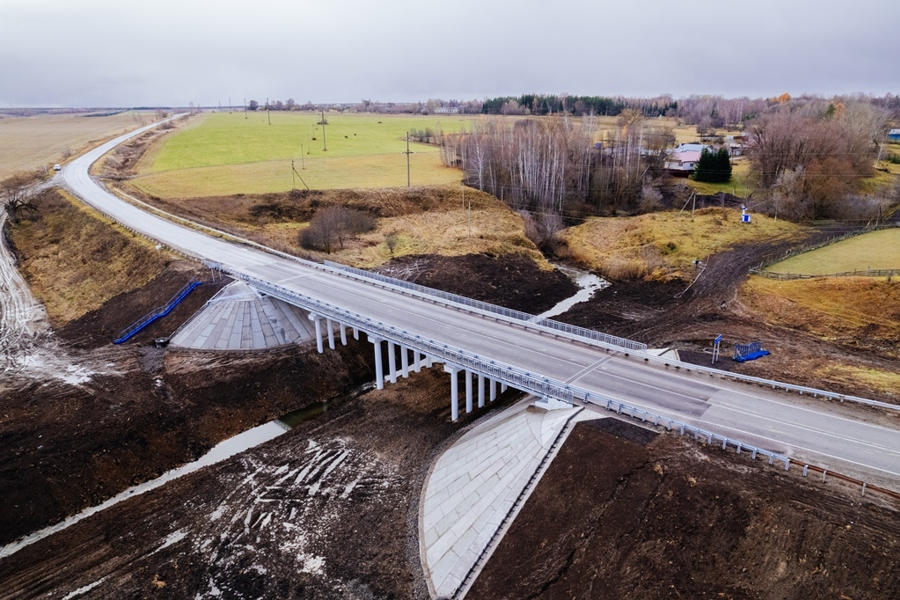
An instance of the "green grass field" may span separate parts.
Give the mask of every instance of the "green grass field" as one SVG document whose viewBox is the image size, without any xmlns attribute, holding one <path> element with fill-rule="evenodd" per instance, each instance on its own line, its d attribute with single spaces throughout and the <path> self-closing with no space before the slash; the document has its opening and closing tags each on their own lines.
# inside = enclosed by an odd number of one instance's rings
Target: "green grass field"
<svg viewBox="0 0 900 600">
<path fill-rule="evenodd" d="M 405 133 L 410 129 L 441 128 L 447 132 L 458 132 L 466 123 L 456 116 L 422 116 L 418 117 L 365 114 L 345 114 L 327 113 L 324 135 L 319 115 L 295 112 L 291 113 L 271 112 L 271 126 L 265 112 L 247 113 L 209 113 L 201 123 L 170 136 L 140 163 L 138 178 L 131 182 L 142 191 L 161 197 L 180 197 L 275 192 L 304 187 L 301 179 L 313 189 L 392 187 L 407 185 Z M 413 185 L 435 185 L 458 182 L 463 178 L 460 170 L 443 167 L 437 147 L 410 142 L 411 181 Z M 295 180 L 291 167 L 291 161 L 300 176 Z"/>
<path fill-rule="evenodd" d="M 857 236 L 811 251 L 790 258 L 771 266 L 766 270 L 777 273 L 788 273 L 814 275 L 822 275 L 868 269 L 900 269 L 900 229 L 893 228 L 871 232 Z"/>
</svg>

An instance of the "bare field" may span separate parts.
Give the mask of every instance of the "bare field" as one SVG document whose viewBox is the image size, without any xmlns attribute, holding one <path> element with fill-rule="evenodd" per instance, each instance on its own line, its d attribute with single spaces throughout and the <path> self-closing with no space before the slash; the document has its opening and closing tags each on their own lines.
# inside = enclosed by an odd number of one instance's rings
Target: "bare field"
<svg viewBox="0 0 900 600">
<path fill-rule="evenodd" d="M 74 155 L 97 142 L 128 131 L 153 121 L 153 114 L 128 111 L 113 116 L 89 117 L 82 115 L 44 115 L 32 117 L 7 117 L 0 119 L 0 180 L 18 171 L 31 171 L 63 162 L 68 155 Z"/>
<path fill-rule="evenodd" d="M 484 254 L 492 256 L 515 254 L 526 256 L 543 269 L 550 269 L 549 263 L 525 235 L 521 217 L 492 195 L 465 188 L 466 208 L 463 208 L 463 188 L 453 185 L 431 187 L 331 190 L 303 192 L 296 194 L 237 195 L 218 197 L 178 198 L 150 198 L 149 202 L 163 210 L 270 245 L 281 250 L 318 259 L 330 259 L 359 267 L 372 268 L 402 256 L 427 254 L 458 256 L 469 254 Z M 317 209 L 335 204 L 363 211 L 377 217 L 377 229 L 347 242 L 330 255 L 304 250 L 299 245 L 299 233 L 306 227 Z M 398 237 L 392 254 L 385 241 L 390 233 Z"/>
<path fill-rule="evenodd" d="M 893 356 L 898 356 L 896 343 L 900 342 L 900 281 L 883 278 L 852 277 L 781 281 L 760 277 L 751 277 L 741 289 L 742 302 L 768 323 L 808 332 L 822 339 L 853 344 L 876 344 Z"/>
</svg>

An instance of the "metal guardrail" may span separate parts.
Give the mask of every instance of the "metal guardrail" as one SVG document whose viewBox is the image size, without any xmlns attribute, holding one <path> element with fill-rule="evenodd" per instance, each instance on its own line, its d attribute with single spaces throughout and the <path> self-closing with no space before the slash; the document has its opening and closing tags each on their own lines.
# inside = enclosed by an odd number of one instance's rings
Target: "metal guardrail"
<svg viewBox="0 0 900 600">
<path fill-rule="evenodd" d="M 597 401 L 590 395 L 584 399 L 584 403 L 591 403 L 603 406 L 610 411 L 614 410 L 618 414 L 625 414 L 633 418 L 640 418 L 644 423 L 652 419 L 654 426 L 659 426 L 663 420 L 668 431 L 677 429 L 681 435 L 691 434 L 697 440 L 703 438 L 710 444 L 721 442 L 721 446 L 723 450 L 733 447 L 739 455 L 742 451 L 749 451 L 754 459 L 759 455 L 767 457 L 769 464 L 774 464 L 774 461 L 784 462 L 785 470 L 789 469 L 791 459 L 785 455 L 777 453 L 737 440 L 667 417 L 607 398 L 598 396 Z"/>
<path fill-rule="evenodd" d="M 667 367 L 672 366 L 689 372 L 694 371 L 712 376 L 779 389 L 811 395 L 815 397 L 821 396 L 830 399 L 837 399 L 842 403 L 846 401 L 892 410 L 900 410 L 900 405 L 897 405 L 805 386 L 802 386 L 740 374 L 664 358 L 642 352 L 645 361 L 663 365 Z M 177 219 L 203 229 L 210 230 L 239 242 L 316 269 L 336 273 L 350 273 L 345 270 L 304 259 L 272 249 L 255 242 L 190 221 L 181 217 L 170 215 Z M 110 217 L 121 226 L 138 235 L 152 239 L 128 225 Z M 219 263 L 203 260 L 208 267 L 227 272 Z M 596 343 L 610 350 L 622 348 L 597 340 Z M 181 251 L 167 246 L 170 250 L 183 254 Z M 371 274 L 364 270 L 363 273 Z"/>
<path fill-rule="evenodd" d="M 647 345 L 636 341 L 573 325 L 560 322 L 550 319 L 539 319 L 535 315 L 477 300 L 398 279 L 326 260 L 324 265 L 333 269 L 353 274 L 366 279 L 413 291 L 441 299 L 445 301 L 505 317 L 509 319 L 543 327 L 581 338 L 637 351 L 647 350 Z"/>
<path fill-rule="evenodd" d="M 691 432 L 697 440 L 702 436 L 711 442 L 721 441 L 724 449 L 731 444 L 740 452 L 742 448 L 751 451 L 754 458 L 759 454 L 768 457 L 770 464 L 775 460 L 785 461 L 785 468 L 789 467 L 790 461 L 788 457 L 737 441 L 668 417 L 625 404 L 601 394 L 551 378 L 531 373 L 504 363 L 483 358 L 478 355 L 397 328 L 358 314 L 267 282 L 226 267 L 219 267 L 222 271 L 237 279 L 243 280 L 269 295 L 322 316 L 362 330 L 374 336 L 386 339 L 431 356 L 439 361 L 454 365 L 507 383 L 513 387 L 538 396 L 556 399 L 572 405 L 577 401 L 603 405 L 609 410 L 614 410 L 645 421 L 652 418 L 655 425 L 665 420 L 667 429 L 678 428 L 682 434 Z"/>
<path fill-rule="evenodd" d="M 192 280 L 184 286 L 164 305 L 155 309 L 140 319 L 120 333 L 119 337 L 112 342 L 117 345 L 123 343 L 157 320 L 167 315 L 195 288 L 202 284 L 202 281 Z"/>
<path fill-rule="evenodd" d="M 787 280 L 845 277 L 887 277 L 900 276 L 900 269 L 874 269 L 858 270 L 828 274 L 806 274 L 780 273 L 762 270 L 757 268 L 752 268 L 749 273 L 772 279 Z"/>
</svg>

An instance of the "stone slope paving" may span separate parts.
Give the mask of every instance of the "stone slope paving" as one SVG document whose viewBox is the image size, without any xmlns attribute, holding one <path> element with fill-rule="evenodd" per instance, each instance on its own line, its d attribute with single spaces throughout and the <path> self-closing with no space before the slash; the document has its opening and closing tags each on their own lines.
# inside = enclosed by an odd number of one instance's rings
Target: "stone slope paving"
<svg viewBox="0 0 900 600">
<path fill-rule="evenodd" d="M 172 337 L 170 345 L 198 349 L 265 349 L 315 339 L 314 325 L 308 318 L 308 313 L 299 308 L 260 294 L 244 282 L 235 282 L 224 288 L 208 302 L 206 306 Z"/>
<path fill-rule="evenodd" d="M 531 400 L 512 407 L 481 424 L 465 434 L 439 457 L 423 489 L 423 500 L 420 515 L 420 540 L 426 573 L 437 597 L 450 597 L 455 593 L 540 464 L 567 421 L 579 409 L 573 408 L 548 412 L 534 407 Z"/>
</svg>

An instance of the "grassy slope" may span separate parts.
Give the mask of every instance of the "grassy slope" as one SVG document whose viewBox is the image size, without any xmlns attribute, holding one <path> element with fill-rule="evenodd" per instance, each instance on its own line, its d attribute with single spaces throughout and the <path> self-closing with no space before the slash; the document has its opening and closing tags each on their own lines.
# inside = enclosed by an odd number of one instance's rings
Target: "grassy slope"
<svg viewBox="0 0 900 600">
<path fill-rule="evenodd" d="M 153 116 L 148 113 L 135 113 L 131 111 L 108 117 L 86 117 L 82 115 L 44 115 L 33 117 L 12 117 L 0 119 L 0 180 L 17 171 L 38 169 L 63 160 L 65 151 L 76 153 L 88 146 L 91 141 L 101 140 L 151 122 Z"/>
<path fill-rule="evenodd" d="M 873 344 L 882 348 L 882 352 L 894 357 L 900 357 L 898 346 L 900 339 L 900 282 L 895 277 L 891 282 L 886 278 L 824 278 L 812 280 L 779 281 L 760 277 L 751 277 L 741 290 L 741 297 L 744 304 L 769 323 L 806 331 L 819 338 L 847 343 L 868 345 Z"/>
<path fill-rule="evenodd" d="M 778 273 L 789 273 L 815 275 L 820 275 L 868 269 L 900 269 L 900 229 L 895 228 L 876 231 L 857 236 L 808 252 L 792 257 L 769 267 L 767 270 Z"/>
<path fill-rule="evenodd" d="M 696 259 L 706 261 L 709 256 L 739 244 L 782 238 L 796 234 L 801 230 L 797 225 L 783 221 L 776 222 L 757 214 L 751 224 L 740 224 L 740 212 L 733 209 L 710 208 L 696 212 L 693 222 L 689 211 L 657 213 L 626 218 L 594 218 L 565 232 L 564 237 L 575 260 L 614 279 L 638 276 L 649 276 L 659 279 L 684 276 L 693 267 L 692 262 Z"/>
<path fill-rule="evenodd" d="M 437 254 L 453 256 L 475 253 L 498 255 L 513 253 L 526 255 L 544 269 L 550 266 L 530 240 L 525 237 L 521 217 L 493 196 L 467 188 L 465 194 L 467 206 L 471 201 L 471 220 L 462 205 L 462 190 L 457 186 L 433 186 L 429 187 L 341 190 L 327 190 L 293 198 L 289 194 L 258 196 L 251 195 L 164 200 L 155 201 L 160 207 L 261 242 L 284 251 L 321 258 L 328 258 L 360 267 L 374 267 L 396 257 L 414 254 Z M 299 245 L 299 233 L 305 228 L 315 211 L 332 204 L 345 206 L 377 216 L 377 230 L 346 242 L 346 247 L 329 256 L 303 250 Z M 385 238 L 392 233 L 399 237 L 392 256 L 385 243 Z"/>
<path fill-rule="evenodd" d="M 120 228 L 91 209 L 59 192 L 49 191 L 38 201 L 40 216 L 29 221 L 24 220 L 11 228 L 11 238 L 22 259 L 21 269 L 36 297 L 45 304 L 52 325 L 59 327 L 99 307 L 118 294 L 139 288 L 157 276 L 169 261 L 169 256 L 158 251 L 147 241 Z"/>
<path fill-rule="evenodd" d="M 308 113 L 273 113 L 270 126 L 264 113 L 251 113 L 246 120 L 243 113 L 218 113 L 207 115 L 202 124 L 182 131 L 170 137 L 138 166 L 142 177 L 134 182 L 135 186 L 150 194 L 165 198 L 242 193 L 264 193 L 290 190 L 294 184 L 291 168 L 292 159 L 301 178 L 313 189 L 377 187 L 396 186 L 406 184 L 405 133 L 411 129 L 438 128 L 442 120 L 434 116 L 407 117 L 364 114 L 326 114 L 327 151 L 323 150 L 322 126 L 316 124 L 320 116 Z M 411 142 L 411 179 L 416 186 L 460 182 L 461 172 L 443 167 L 436 147 Z M 457 131 L 462 125 L 459 119 L 445 119 L 444 130 Z M 302 190 L 303 183 L 297 179 L 296 186 Z"/>
</svg>

